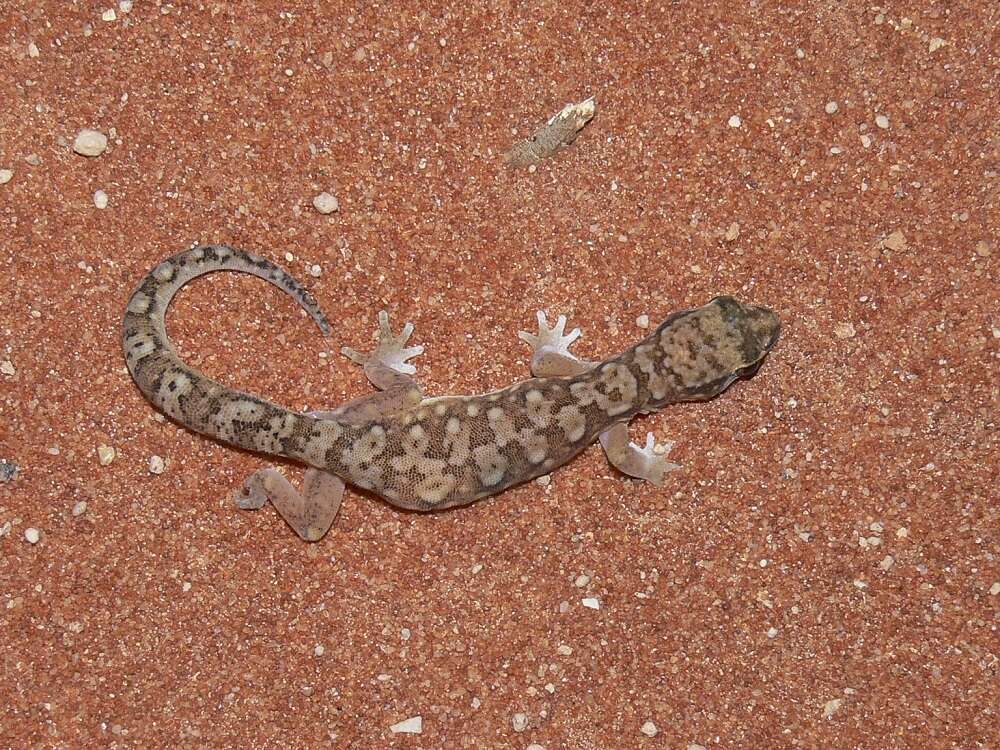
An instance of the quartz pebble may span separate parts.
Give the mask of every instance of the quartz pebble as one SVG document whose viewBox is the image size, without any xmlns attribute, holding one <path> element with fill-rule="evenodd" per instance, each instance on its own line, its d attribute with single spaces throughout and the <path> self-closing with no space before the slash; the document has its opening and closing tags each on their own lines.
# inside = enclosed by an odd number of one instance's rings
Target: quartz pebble
<svg viewBox="0 0 1000 750">
<path fill-rule="evenodd" d="M 525 713 L 515 713 L 511 720 L 514 731 L 519 733 L 525 731 L 528 725 L 528 719 Z"/>
<path fill-rule="evenodd" d="M 734 114 L 730 117 L 728 121 L 728 125 L 732 128 L 740 128 L 742 121 L 740 117 Z"/>
<path fill-rule="evenodd" d="M 102 190 L 96 190 L 93 195 L 93 202 L 96 208 L 101 209 L 105 209 L 108 204 L 108 195 Z"/>
<path fill-rule="evenodd" d="M 339 207 L 339 202 L 336 197 L 327 192 L 323 192 L 314 197 L 313 202 L 314 208 L 320 213 L 326 215 L 338 211 Z"/>
<path fill-rule="evenodd" d="M 393 733 L 422 734 L 422 716 L 418 715 L 399 722 L 390 727 L 390 731 Z"/>
<path fill-rule="evenodd" d="M 839 108 L 838 102 L 834 101 L 828 101 L 825 106 L 825 112 L 828 114 L 833 114 L 837 112 Z"/>
<path fill-rule="evenodd" d="M 30 527 L 24 530 L 24 537 L 27 542 L 31 544 L 37 544 L 41 537 L 41 534 L 38 528 Z"/>
<path fill-rule="evenodd" d="M 890 124 L 887 116 L 879 114 L 875 118 L 875 122 L 878 127 L 882 129 L 888 129 Z"/>
<path fill-rule="evenodd" d="M 106 150 L 108 143 L 107 137 L 101 132 L 89 129 L 84 129 L 79 132 L 76 137 L 73 144 L 73 150 L 78 154 L 89 157 L 95 157 L 100 155 Z"/>
<path fill-rule="evenodd" d="M 148 469 L 150 473 L 157 475 L 162 474 L 165 470 L 165 460 L 158 455 L 154 455 L 149 456 L 148 465 Z"/>
<path fill-rule="evenodd" d="M 658 729 L 655 724 L 651 721 L 647 720 L 641 727 L 640 730 L 643 734 L 649 737 L 655 737 L 658 733 Z"/>
<path fill-rule="evenodd" d="M 600 609 L 600 603 L 598 599 L 589 597 L 580 600 L 584 607 L 590 608 L 596 610 Z"/>
<path fill-rule="evenodd" d="M 86 512 L 88 505 L 86 501 L 81 500 L 76 502 L 73 507 L 71 512 L 74 517 L 78 517 L 82 515 Z"/>
<path fill-rule="evenodd" d="M 111 464 L 115 458 L 116 452 L 114 448 L 103 444 L 98 446 L 97 451 L 98 459 L 101 466 L 107 466 Z"/>
<path fill-rule="evenodd" d="M 8 183 L 12 179 L 14 174 L 12 170 L 8 169 L 0 169 L 0 185 Z"/>
</svg>

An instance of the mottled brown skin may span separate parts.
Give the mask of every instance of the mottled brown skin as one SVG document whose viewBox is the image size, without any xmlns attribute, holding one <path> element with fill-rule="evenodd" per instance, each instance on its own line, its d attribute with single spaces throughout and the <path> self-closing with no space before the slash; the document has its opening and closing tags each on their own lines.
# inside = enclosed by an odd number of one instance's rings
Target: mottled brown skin
<svg viewBox="0 0 1000 750">
<path fill-rule="evenodd" d="M 371 360 L 366 364 L 397 380 L 382 393 L 316 419 L 217 383 L 180 360 L 166 335 L 164 316 L 172 295 L 191 278 L 217 270 L 242 271 L 263 277 L 293 295 L 327 333 L 329 327 L 312 297 L 278 267 L 251 254 L 221 246 L 202 246 L 170 258 L 151 271 L 131 297 L 124 317 L 123 344 L 127 365 L 140 389 L 158 409 L 191 429 L 247 449 L 296 459 L 376 493 L 399 507 L 432 510 L 468 503 L 548 472 L 565 463 L 614 426 L 675 402 L 713 398 L 739 377 L 753 374 L 779 337 L 779 320 L 768 308 L 742 304 L 731 297 L 717 297 L 703 307 L 673 314 L 641 342 L 619 355 L 597 363 L 581 363 L 570 355 L 561 355 L 579 374 L 531 378 L 490 394 L 424 398 L 414 381 Z"/>
</svg>

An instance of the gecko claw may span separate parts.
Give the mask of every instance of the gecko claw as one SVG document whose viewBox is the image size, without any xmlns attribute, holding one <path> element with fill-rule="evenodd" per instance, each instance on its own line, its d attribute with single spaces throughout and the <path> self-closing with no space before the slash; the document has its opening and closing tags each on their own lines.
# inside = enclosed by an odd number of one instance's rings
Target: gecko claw
<svg viewBox="0 0 1000 750">
<path fill-rule="evenodd" d="M 536 335 L 523 331 L 518 331 L 518 337 L 530 345 L 536 355 L 544 349 L 565 355 L 573 356 L 569 351 L 569 347 L 583 335 L 579 328 L 575 328 L 566 335 L 564 333 L 567 320 L 566 316 L 559 315 L 553 327 L 549 329 L 546 312 L 539 310 L 536 315 L 538 323 L 538 334 Z"/>
<path fill-rule="evenodd" d="M 636 458 L 641 467 L 641 473 L 637 475 L 657 486 L 661 486 L 666 473 L 679 469 L 680 465 L 667 460 L 667 457 L 674 446 L 673 442 L 669 441 L 658 445 L 652 432 L 647 432 L 645 445 L 641 446 L 631 441 L 629 446 L 634 452 Z"/>
</svg>

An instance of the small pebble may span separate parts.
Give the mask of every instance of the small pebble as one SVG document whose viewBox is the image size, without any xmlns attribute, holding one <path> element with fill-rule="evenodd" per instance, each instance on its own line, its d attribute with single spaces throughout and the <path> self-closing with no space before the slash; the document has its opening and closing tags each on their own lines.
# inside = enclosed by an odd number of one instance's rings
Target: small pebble
<svg viewBox="0 0 1000 750">
<path fill-rule="evenodd" d="M 839 108 L 838 102 L 834 101 L 828 101 L 825 106 L 825 112 L 828 114 L 833 114 L 837 112 Z"/>
<path fill-rule="evenodd" d="M 533 744 L 528 745 L 526 749 L 527 750 L 545 750 L 545 747 L 541 745 L 536 743 L 531 743 Z"/>
<path fill-rule="evenodd" d="M 575 580 L 575 587 L 582 588 L 588 585 L 591 580 L 590 576 L 584 574 L 580 574 Z"/>
<path fill-rule="evenodd" d="M 990 257 L 992 253 L 992 250 L 988 241 L 984 240 L 981 240 L 977 242 L 975 249 L 978 256 L 983 257 Z"/>
<path fill-rule="evenodd" d="M 740 227 L 737 222 L 733 222 L 727 229 L 725 233 L 724 237 L 727 242 L 731 242 L 735 240 L 739 237 L 740 231 Z"/>
<path fill-rule="evenodd" d="M 993 583 L 989 590 L 989 593 L 994 596 L 1000 593 L 1000 581 L 998 581 Z"/>
<path fill-rule="evenodd" d="M 875 118 L 875 122 L 878 127 L 882 129 L 888 129 L 890 124 L 887 116 L 879 114 Z"/>
<path fill-rule="evenodd" d="M 104 10 L 101 16 L 102 20 L 106 22 L 112 22 L 116 20 L 117 16 L 115 11 L 112 7 L 111 9 Z"/>
<path fill-rule="evenodd" d="M 512 726 L 515 732 L 524 732 L 528 725 L 528 719 L 525 713 L 515 713 L 512 718 Z"/>
<path fill-rule="evenodd" d="M 28 154 L 25 158 L 25 162 L 32 166 L 41 166 L 42 160 L 40 156 L 34 153 Z"/>
<path fill-rule="evenodd" d="M 600 601 L 596 598 L 589 597 L 581 600 L 582 606 L 596 610 L 600 609 Z"/>
<path fill-rule="evenodd" d="M 161 457 L 155 454 L 150 456 L 148 463 L 148 469 L 150 473 L 157 475 L 162 474 L 165 469 L 165 460 Z"/>
<path fill-rule="evenodd" d="M 573 649 L 569 646 L 564 644 L 558 647 L 557 651 L 560 655 L 567 656 L 571 655 L 573 653 Z"/>
<path fill-rule="evenodd" d="M 2 374 L 9 377 L 13 377 L 16 373 L 16 368 L 10 360 L 2 360 L 0 363 L 0 374 Z"/>
<path fill-rule="evenodd" d="M 114 448 L 103 444 L 98 446 L 97 451 L 99 462 L 101 466 L 109 466 L 115 458 L 116 452 Z"/>
<path fill-rule="evenodd" d="M 325 215 L 338 211 L 339 207 L 339 202 L 336 197 L 326 192 L 322 192 L 313 199 L 313 205 L 318 212 Z"/>
<path fill-rule="evenodd" d="M 934 52 L 947 44 L 946 40 L 939 37 L 935 37 L 929 40 L 929 51 L 933 53 Z"/>
<path fill-rule="evenodd" d="M 40 539 L 41 533 L 38 529 L 33 527 L 30 527 L 24 530 L 24 537 L 27 542 L 31 544 L 36 544 Z"/>
<path fill-rule="evenodd" d="M 12 179 L 14 174 L 12 170 L 8 169 L 0 169 L 0 185 L 8 183 Z"/>
<path fill-rule="evenodd" d="M 734 114 L 730 117 L 728 121 L 728 125 L 732 128 L 739 128 L 742 122 L 740 117 Z"/>
<path fill-rule="evenodd" d="M 86 512 L 88 505 L 86 501 L 81 500 L 75 503 L 72 509 L 72 516 L 78 517 L 82 515 Z"/>
<path fill-rule="evenodd" d="M 84 156 L 93 157 L 99 156 L 106 150 L 108 143 L 107 137 L 101 132 L 89 129 L 84 129 L 79 132 L 76 137 L 73 144 L 73 149 L 76 153 Z"/>
<path fill-rule="evenodd" d="M 643 314 L 636 318 L 636 326 L 641 329 L 645 329 L 649 327 L 650 320 L 648 315 Z"/>
<path fill-rule="evenodd" d="M 771 639 L 776 638 L 779 632 L 776 628 L 772 627 L 767 630 L 767 637 Z"/>
<path fill-rule="evenodd" d="M 655 724 L 651 721 L 647 720 L 642 726 L 640 730 L 643 734 L 649 737 L 655 737 L 658 733 L 658 729 Z"/>
<path fill-rule="evenodd" d="M 314 655 L 317 657 L 322 657 L 325 652 L 325 647 L 321 644 L 317 644 L 314 648 Z"/>
<path fill-rule="evenodd" d="M 105 209 L 108 204 L 108 195 L 102 190 L 96 190 L 93 195 L 93 202 L 96 208 L 101 209 Z"/>
<path fill-rule="evenodd" d="M 886 555 L 880 563 L 880 568 L 886 572 L 892 567 L 894 563 L 894 558 L 890 555 Z"/>
<path fill-rule="evenodd" d="M 901 251 L 907 247 L 907 241 L 903 232 L 899 230 L 895 230 L 881 242 L 882 247 L 895 251 Z"/>
<path fill-rule="evenodd" d="M 322 268 L 317 264 L 314 264 L 309 267 L 309 273 L 312 277 L 317 278 L 321 276 L 322 272 Z"/>
<path fill-rule="evenodd" d="M 823 714 L 824 718 L 829 718 L 838 711 L 844 700 L 837 698 L 839 699 L 832 699 L 825 704 L 823 708 Z"/>
<path fill-rule="evenodd" d="M 37 46 L 34 42 L 30 42 L 27 47 L 27 51 L 30 58 L 38 58 L 40 54 L 39 48 Z"/>
<path fill-rule="evenodd" d="M 422 716 L 418 715 L 399 722 L 390 727 L 390 731 L 393 733 L 422 734 Z"/>
<path fill-rule="evenodd" d="M 839 323 L 834 326 L 834 333 L 838 338 L 845 339 L 853 338 L 856 334 L 856 330 L 851 322 L 848 321 Z"/>
</svg>

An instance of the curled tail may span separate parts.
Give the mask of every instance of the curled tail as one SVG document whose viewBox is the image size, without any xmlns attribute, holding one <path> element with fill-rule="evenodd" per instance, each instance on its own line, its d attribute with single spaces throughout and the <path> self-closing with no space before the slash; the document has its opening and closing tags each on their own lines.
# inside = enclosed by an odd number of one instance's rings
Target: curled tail
<svg viewBox="0 0 1000 750">
<path fill-rule="evenodd" d="M 327 420 L 321 425 L 318 421 L 255 396 L 223 385 L 184 363 L 177 354 L 166 333 L 165 316 L 170 301 L 179 289 L 195 277 L 218 271 L 234 271 L 255 275 L 279 287 L 291 296 L 305 309 L 327 336 L 331 328 L 312 295 L 282 269 L 265 259 L 243 251 L 220 245 L 204 245 L 175 255 L 158 264 L 143 280 L 130 298 L 124 315 L 122 341 L 127 367 L 143 394 L 158 408 L 170 417 L 196 431 L 250 450 L 286 456 L 316 464 L 318 456 L 309 455 L 308 447 L 319 431 L 339 431 L 337 423 Z"/>
</svg>

